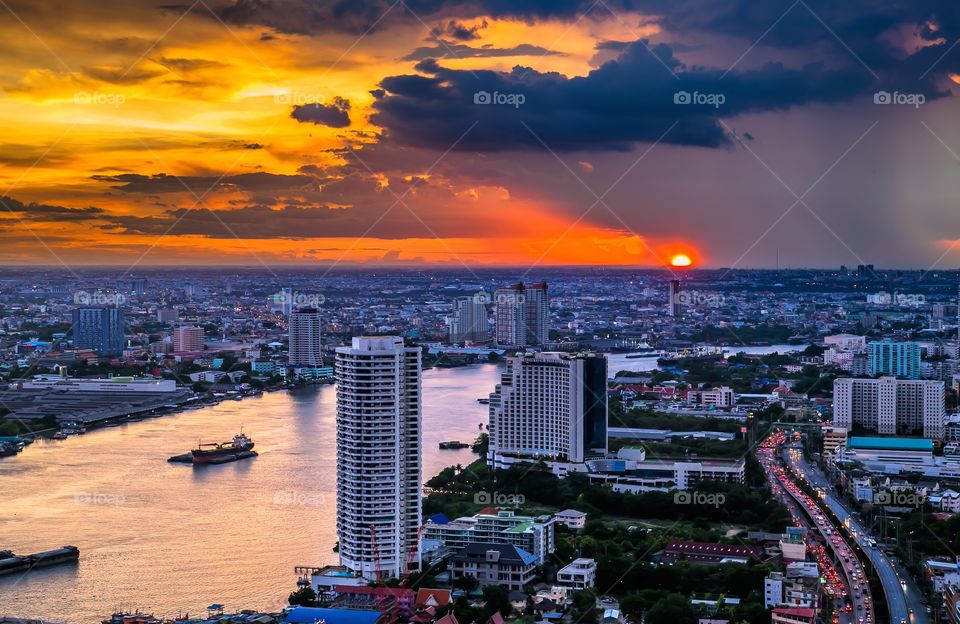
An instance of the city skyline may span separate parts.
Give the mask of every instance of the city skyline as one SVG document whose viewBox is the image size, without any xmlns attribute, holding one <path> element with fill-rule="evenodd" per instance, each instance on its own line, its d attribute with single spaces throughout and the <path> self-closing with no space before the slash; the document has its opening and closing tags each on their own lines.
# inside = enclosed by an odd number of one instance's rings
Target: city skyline
<svg viewBox="0 0 960 624">
<path fill-rule="evenodd" d="M 0 624 L 960 624 L 960 3 L 941 0 L 198 0 L 0 0 L 0 450 Z"/>
<path fill-rule="evenodd" d="M 886 7 L 779 1 L 752 10 L 702 1 L 675 4 L 635 0 L 596 3 L 363 1 L 348 3 L 223 1 L 185 5 L 130 3 L 111 11 L 85 1 L 65 9 L 42 3 L 9 2 L 2 31 L 10 53 L 1 77 L 0 121 L 10 132 L 0 147 L 1 264 L 148 266 L 179 264 L 420 266 L 663 266 L 680 253 L 702 267 L 822 267 L 871 263 L 922 270 L 960 265 L 953 201 L 960 143 L 952 95 L 960 68 L 958 9 L 933 1 Z"/>
</svg>

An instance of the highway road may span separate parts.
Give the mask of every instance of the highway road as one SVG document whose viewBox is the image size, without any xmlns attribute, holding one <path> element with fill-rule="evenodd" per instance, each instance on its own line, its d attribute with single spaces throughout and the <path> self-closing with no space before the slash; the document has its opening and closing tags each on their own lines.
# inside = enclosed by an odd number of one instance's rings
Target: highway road
<svg viewBox="0 0 960 624">
<path fill-rule="evenodd" d="M 799 449 L 792 449 L 787 454 L 787 458 L 796 474 L 818 491 L 821 500 L 836 516 L 842 524 L 845 531 L 859 544 L 876 571 L 882 585 L 890 616 L 891 624 L 929 624 L 929 620 L 920 590 L 909 575 L 900 572 L 887 555 L 873 544 L 869 534 L 856 517 L 852 516 L 845 506 L 840 500 L 824 475 L 803 459 Z"/>
<path fill-rule="evenodd" d="M 865 582 L 864 570 L 846 542 L 838 534 L 816 501 L 801 491 L 792 474 L 777 462 L 777 449 L 784 439 L 783 434 L 775 434 L 761 445 L 757 452 L 758 457 L 766 472 L 774 497 L 787 507 L 796 524 L 811 529 L 810 537 L 819 532 L 824 544 L 808 539 L 807 548 L 816 558 L 822 575 L 827 582 L 825 590 L 829 598 L 830 620 L 833 624 L 873 624 L 873 604 L 869 584 Z M 828 555 L 827 547 L 835 554 L 832 560 Z M 838 572 L 838 565 L 842 573 Z"/>
</svg>

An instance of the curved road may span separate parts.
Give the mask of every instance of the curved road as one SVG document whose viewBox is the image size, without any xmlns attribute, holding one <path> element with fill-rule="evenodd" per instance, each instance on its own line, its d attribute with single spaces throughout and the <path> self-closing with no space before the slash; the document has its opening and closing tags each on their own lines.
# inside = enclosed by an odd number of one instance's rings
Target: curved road
<svg viewBox="0 0 960 624">
<path fill-rule="evenodd" d="M 869 542 L 869 533 L 856 518 L 852 516 L 841 501 L 834 495 L 832 487 L 822 473 L 808 464 L 799 452 L 786 454 L 796 473 L 807 481 L 820 495 L 822 501 L 837 517 L 846 531 L 861 547 L 876 571 L 882 585 L 892 624 L 929 624 L 921 593 L 909 575 L 900 573 L 888 556 Z"/>
<path fill-rule="evenodd" d="M 776 497 L 790 509 L 795 518 L 794 509 L 803 509 L 834 554 L 836 565 L 844 571 L 843 595 L 834 595 L 829 605 L 836 617 L 833 621 L 838 624 L 873 624 L 873 604 L 869 584 L 865 582 L 865 572 L 859 560 L 854 555 L 846 541 L 840 538 L 835 529 L 818 504 L 801 490 L 785 469 L 778 465 L 775 460 L 775 455 L 770 448 L 760 448 L 757 453 L 771 483 Z M 850 612 L 843 609 L 848 603 L 849 596 Z M 783 499 L 777 494 L 784 493 Z M 809 526 L 807 521 L 802 523 Z"/>
</svg>

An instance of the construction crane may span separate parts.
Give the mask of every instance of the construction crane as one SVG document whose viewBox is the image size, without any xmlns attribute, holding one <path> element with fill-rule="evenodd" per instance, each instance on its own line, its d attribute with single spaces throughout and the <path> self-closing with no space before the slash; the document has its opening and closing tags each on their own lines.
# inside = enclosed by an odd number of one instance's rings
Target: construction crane
<svg viewBox="0 0 960 624">
<path fill-rule="evenodd" d="M 426 527 L 425 523 L 418 528 L 415 541 L 409 550 L 406 558 L 403 576 L 398 587 L 405 587 L 411 573 L 411 567 L 419 549 L 423 533 L 424 533 Z"/>
<path fill-rule="evenodd" d="M 376 576 L 376 583 L 378 587 L 382 584 L 382 575 L 381 560 L 378 545 L 375 525 L 371 524 L 369 526 L 371 536 L 373 553 L 374 555 L 375 570 Z"/>
</svg>

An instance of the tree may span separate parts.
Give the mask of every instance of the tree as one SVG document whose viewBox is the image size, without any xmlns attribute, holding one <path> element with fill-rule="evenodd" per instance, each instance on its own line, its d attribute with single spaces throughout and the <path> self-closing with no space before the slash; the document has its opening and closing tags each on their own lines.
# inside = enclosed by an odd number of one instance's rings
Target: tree
<svg viewBox="0 0 960 624">
<path fill-rule="evenodd" d="M 475 589 L 479 584 L 477 579 L 469 574 L 456 579 L 452 583 L 455 588 L 469 591 Z"/>
<path fill-rule="evenodd" d="M 499 586 L 489 586 L 484 589 L 484 597 L 486 604 L 486 609 L 490 615 L 498 611 L 505 617 L 511 614 L 512 608 L 507 590 Z"/>
<path fill-rule="evenodd" d="M 572 594 L 573 605 L 572 610 L 573 620 L 579 624 L 596 624 L 598 621 L 596 609 L 596 598 L 592 591 L 588 590 L 582 590 Z"/>
<path fill-rule="evenodd" d="M 305 586 L 291 593 L 288 598 L 289 605 L 310 606 L 314 606 L 317 598 L 317 595 L 311 586 Z"/>
<path fill-rule="evenodd" d="M 689 598 L 681 594 L 671 593 L 658 600 L 647 612 L 645 620 L 646 624 L 693 624 L 697 623 L 697 617 L 690 603 Z"/>
</svg>

